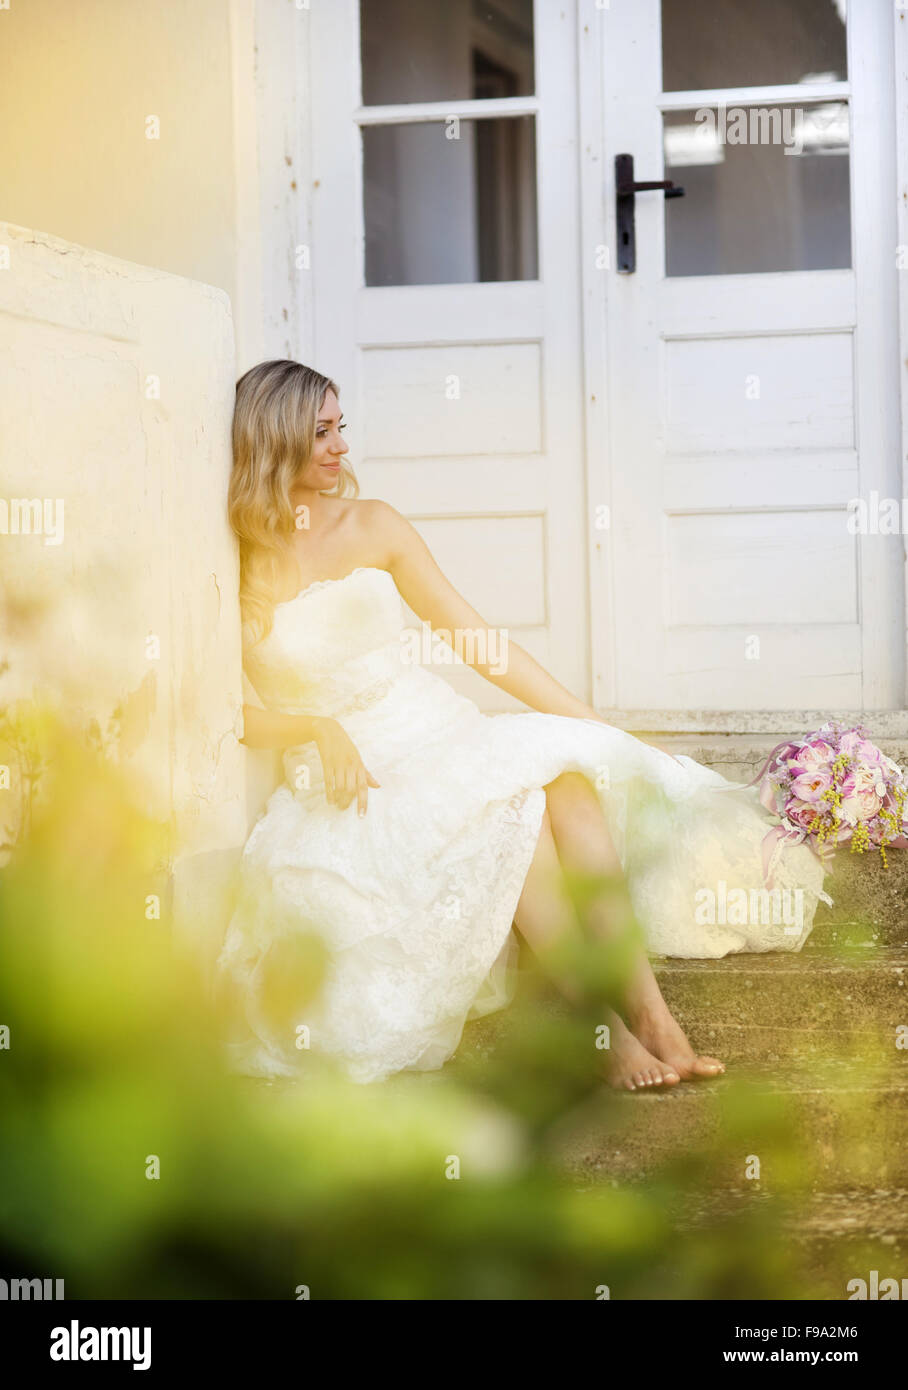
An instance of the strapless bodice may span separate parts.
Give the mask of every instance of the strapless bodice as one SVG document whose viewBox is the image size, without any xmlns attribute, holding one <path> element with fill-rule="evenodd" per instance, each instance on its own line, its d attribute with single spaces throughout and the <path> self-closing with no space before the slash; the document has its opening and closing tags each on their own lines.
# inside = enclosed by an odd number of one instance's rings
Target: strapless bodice
<svg viewBox="0 0 908 1390">
<path fill-rule="evenodd" d="M 359 567 L 340 580 L 317 581 L 286 602 L 276 605 L 273 629 L 246 657 L 246 669 L 266 707 L 286 713 L 337 716 L 365 707 L 383 697 L 407 670 L 401 634 L 404 629 L 403 603 L 390 572 L 372 567 Z"/>
</svg>

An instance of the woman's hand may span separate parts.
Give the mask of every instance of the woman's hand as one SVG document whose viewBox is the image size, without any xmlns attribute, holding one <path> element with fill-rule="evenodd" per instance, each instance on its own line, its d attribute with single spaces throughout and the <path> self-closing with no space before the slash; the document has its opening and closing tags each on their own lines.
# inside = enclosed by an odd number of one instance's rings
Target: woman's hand
<svg viewBox="0 0 908 1390">
<path fill-rule="evenodd" d="M 322 765 L 328 802 L 345 810 L 356 797 L 359 816 L 366 815 L 368 787 L 378 788 L 379 784 L 365 767 L 354 744 L 338 721 L 331 718 L 321 718 L 316 721 L 314 737 Z"/>
</svg>

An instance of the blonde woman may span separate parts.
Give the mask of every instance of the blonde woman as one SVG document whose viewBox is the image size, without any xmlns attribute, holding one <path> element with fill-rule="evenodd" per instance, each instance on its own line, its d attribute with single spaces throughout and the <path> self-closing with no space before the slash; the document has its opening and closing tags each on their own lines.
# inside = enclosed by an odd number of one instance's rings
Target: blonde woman
<svg viewBox="0 0 908 1390">
<path fill-rule="evenodd" d="M 218 964 L 242 996 L 245 1036 L 234 1045 L 236 1068 L 257 1075 L 295 1075 L 306 1056 L 296 1041 L 304 1025 L 310 1047 L 338 1059 L 355 1082 L 373 1082 L 400 1070 L 439 1068 L 457 1049 L 465 1020 L 509 1002 L 515 926 L 572 998 L 576 987 L 555 963 L 581 930 L 608 936 L 623 918 L 613 893 L 591 903 L 581 926 L 559 870 L 619 878 L 653 953 L 694 957 L 801 947 L 810 930 L 823 872 L 804 845 L 789 852 L 777 876 L 780 887 L 797 886 L 806 902 L 796 926 L 773 920 L 733 926 L 697 911 L 698 892 L 720 882 L 762 888 L 761 844 L 768 822 L 753 790 L 739 790 L 689 758 L 676 759 L 609 725 L 511 641 L 506 663 L 479 659 L 494 646 L 489 626 L 447 580 L 416 530 L 391 505 L 357 498 L 336 384 L 293 360 L 253 367 L 238 382 L 228 514 L 240 543 L 245 669 L 265 708 L 244 706 L 245 745 L 282 751 L 286 780 L 273 794 L 244 848 L 241 895 Z M 720 1059 L 698 1055 L 665 1004 L 642 946 L 616 1012 L 603 1012 L 611 1037 L 604 1072 L 612 1086 L 633 1090 L 670 1086 L 724 1072 Z M 487 716 L 413 653 L 403 633 L 403 602 L 436 632 L 471 635 L 474 669 L 536 712 Z M 276 1019 L 265 986 L 269 965 L 301 933 L 316 933 L 328 947 L 329 965 L 318 997 Z"/>
</svg>

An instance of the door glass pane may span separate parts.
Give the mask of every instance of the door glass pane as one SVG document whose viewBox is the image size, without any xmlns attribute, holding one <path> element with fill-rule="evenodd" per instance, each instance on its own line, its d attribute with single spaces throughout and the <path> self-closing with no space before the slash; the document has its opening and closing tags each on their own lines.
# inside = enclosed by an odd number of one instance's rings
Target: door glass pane
<svg viewBox="0 0 908 1390">
<path fill-rule="evenodd" d="M 368 105 L 529 95 L 534 90 L 533 0 L 360 0 L 362 103 Z"/>
<path fill-rule="evenodd" d="M 363 128 L 364 206 L 367 286 L 430 284 L 537 279 L 535 122 L 532 117 L 400 124 Z"/>
<path fill-rule="evenodd" d="M 847 79 L 846 34 L 846 0 L 662 0 L 663 87 L 667 92 Z"/>
<path fill-rule="evenodd" d="M 666 273 L 671 276 L 810 270 L 851 266 L 848 119 L 848 105 L 842 101 L 802 107 L 701 109 L 664 115 L 665 175 L 684 187 L 686 196 L 665 203 Z"/>
</svg>

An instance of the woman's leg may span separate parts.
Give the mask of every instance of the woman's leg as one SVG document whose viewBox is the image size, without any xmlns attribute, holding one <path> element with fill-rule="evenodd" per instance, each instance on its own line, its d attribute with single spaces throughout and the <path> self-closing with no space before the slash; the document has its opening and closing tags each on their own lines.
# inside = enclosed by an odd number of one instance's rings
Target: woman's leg
<svg viewBox="0 0 908 1390">
<path fill-rule="evenodd" d="M 571 900 L 564 886 L 561 864 L 552 831 L 550 816 L 547 810 L 543 818 L 537 846 L 515 914 L 515 924 L 561 991 L 574 1004 L 582 998 L 579 986 L 563 968 L 565 953 L 582 944 L 584 938 Z M 612 1009 L 604 1009 L 602 1019 L 609 1029 L 609 1047 L 606 1074 L 612 1085 L 632 1090 L 653 1085 L 676 1084 L 680 1078 L 676 1070 L 646 1049 L 628 1030 L 621 1018 Z"/>
<path fill-rule="evenodd" d="M 548 811 L 557 852 L 563 869 L 586 875 L 622 875 L 620 860 L 613 843 L 596 793 L 589 781 L 579 773 L 565 773 L 546 787 Z M 682 1077 L 707 1077 L 724 1072 L 724 1065 L 714 1057 L 698 1056 L 666 1005 L 646 954 L 642 950 L 628 983 L 623 1012 L 631 1032 L 648 1050 Z M 620 923 L 627 920 L 630 905 L 626 884 L 617 923 L 614 896 L 604 894 L 590 904 L 590 928 L 604 938 L 612 937 Z"/>
</svg>

